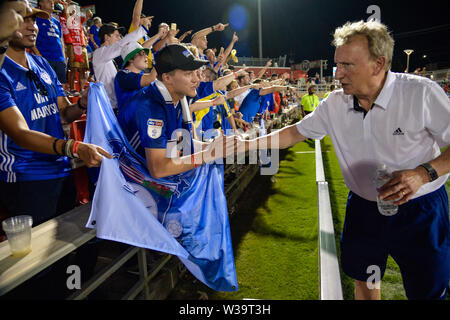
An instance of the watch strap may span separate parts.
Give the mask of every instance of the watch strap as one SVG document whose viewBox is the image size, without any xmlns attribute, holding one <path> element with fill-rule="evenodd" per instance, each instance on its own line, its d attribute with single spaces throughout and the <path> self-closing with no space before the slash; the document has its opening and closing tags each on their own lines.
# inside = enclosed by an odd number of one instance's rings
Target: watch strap
<svg viewBox="0 0 450 320">
<path fill-rule="evenodd" d="M 420 165 L 421 167 L 425 168 L 430 178 L 430 182 L 435 181 L 439 177 L 435 169 L 428 163 L 424 163 Z"/>
</svg>

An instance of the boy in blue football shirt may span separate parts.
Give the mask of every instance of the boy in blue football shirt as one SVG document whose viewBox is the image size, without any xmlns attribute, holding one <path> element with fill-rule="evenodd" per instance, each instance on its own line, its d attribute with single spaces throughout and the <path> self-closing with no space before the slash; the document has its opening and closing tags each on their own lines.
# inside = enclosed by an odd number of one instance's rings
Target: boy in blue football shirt
<svg viewBox="0 0 450 320">
<path fill-rule="evenodd" d="M 117 100 L 118 108 L 120 108 L 133 96 L 141 89 L 147 86 L 156 79 L 156 71 L 153 67 L 151 73 L 145 73 L 144 70 L 147 69 L 148 63 L 148 55 L 151 49 L 142 47 L 138 42 L 130 42 L 121 49 L 121 56 L 123 60 L 122 70 L 117 73 L 114 82 L 114 87 Z"/>
<path fill-rule="evenodd" d="M 141 156 L 146 157 L 148 170 L 153 178 L 162 178 L 191 170 L 197 166 L 234 152 L 234 137 L 228 138 L 219 137 L 212 143 L 207 145 L 206 149 L 196 154 L 183 155 L 178 162 L 167 156 L 169 152 L 168 147 L 169 143 L 176 140 L 178 129 L 189 129 L 183 121 L 183 117 L 190 113 L 187 105 L 186 96 L 194 97 L 200 82 L 198 69 L 209 62 L 197 59 L 186 47 L 176 44 L 166 46 L 155 59 L 155 67 L 158 74 L 157 79 L 147 87 L 141 90 L 129 100 L 125 107 L 119 110 L 118 119 L 120 124 L 131 144 Z M 216 154 L 219 148 L 224 151 Z M 188 110 L 183 110 L 185 105 Z"/>
</svg>

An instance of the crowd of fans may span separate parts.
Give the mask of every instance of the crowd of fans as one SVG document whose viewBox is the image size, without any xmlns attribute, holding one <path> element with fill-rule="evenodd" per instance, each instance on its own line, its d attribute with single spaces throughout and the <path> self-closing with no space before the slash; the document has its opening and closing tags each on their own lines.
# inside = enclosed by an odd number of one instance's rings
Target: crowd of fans
<svg viewBox="0 0 450 320">
<path fill-rule="evenodd" d="M 25 1 L 1 1 L 0 42 L 0 129 L 2 142 L 0 149 L 0 218 L 24 214 L 32 215 L 34 227 L 77 206 L 77 193 L 70 158 L 79 158 L 89 167 L 101 165 L 102 156 L 113 158 L 109 153 L 97 146 L 67 138 L 63 126 L 84 117 L 88 106 L 89 81 L 98 81 L 102 83 L 119 121 L 131 142 L 137 130 L 146 133 L 135 147 L 147 160 L 149 172 L 156 178 L 184 172 L 211 159 L 205 158 L 187 166 L 176 166 L 166 155 L 165 149 L 180 115 L 153 121 L 153 132 L 147 131 L 151 126 L 147 120 L 162 118 L 157 108 L 152 108 L 152 115 L 137 120 L 142 111 L 133 109 L 163 95 L 165 101 L 176 107 L 181 98 L 187 95 L 196 141 L 211 145 L 211 135 L 204 135 L 211 129 L 229 134 L 240 134 L 249 129 L 254 119 L 279 113 L 288 106 L 287 98 L 293 99 L 294 91 L 285 86 L 288 76 L 266 75 L 271 62 L 257 75 L 244 69 L 236 70 L 228 64 L 234 44 L 240 39 L 236 33 L 227 47 L 219 50 L 208 47 L 207 36 L 213 32 L 223 32 L 229 25 L 219 23 L 196 32 L 189 30 L 180 36 L 176 24 L 159 23 L 156 33 L 151 32 L 153 17 L 142 14 L 143 0 L 136 1 L 128 31 L 114 22 L 103 23 L 101 17 L 94 17 L 90 11 L 81 14 L 78 7 L 65 0 L 39 0 L 35 9 Z M 82 260 L 79 265 L 88 264 L 87 270 L 92 270 L 96 257 L 96 243 L 89 243 L 80 248 Z M 191 86 L 187 92 L 182 85 L 188 75 Z M 224 140 L 219 136 L 213 143 L 218 147 Z M 163 132 L 157 130 L 159 125 L 165 128 Z M 182 70 L 184 79 L 178 77 Z M 144 97 L 145 103 L 138 102 Z M 83 278 L 91 273 L 86 271 Z"/>
<path fill-rule="evenodd" d="M 235 32 L 227 48 L 209 48 L 207 36 L 213 32 L 223 32 L 230 25 L 221 23 L 196 31 L 190 30 L 178 36 L 180 31 L 175 23 L 160 22 L 156 32 L 151 32 L 154 16 L 147 16 L 142 12 L 144 0 L 136 0 L 129 28 L 122 27 L 114 22 L 103 23 L 102 19 L 88 11 L 84 14 L 67 0 L 38 0 L 38 8 L 31 8 L 27 1 L 1 1 L 0 24 L 0 136 L 0 205 L 10 216 L 26 213 L 33 216 L 35 226 L 73 208 L 76 204 L 76 190 L 72 176 L 69 158 L 80 158 L 88 166 L 99 166 L 103 156 L 113 158 L 106 151 L 97 146 L 66 138 L 63 126 L 82 117 L 88 108 L 89 81 L 98 81 L 102 83 L 121 126 L 133 147 L 146 160 L 150 174 L 155 178 L 161 178 L 185 172 L 214 159 L 207 156 L 192 159 L 190 163 L 176 163 L 166 156 L 173 132 L 184 126 L 180 115 L 185 100 L 193 123 L 193 134 L 201 152 L 222 145 L 224 153 L 215 157 L 228 155 L 223 143 L 247 131 L 257 120 L 274 118 L 291 104 L 301 106 L 303 117 L 314 111 L 319 102 L 315 86 L 322 83 L 319 77 L 313 79 L 305 96 L 299 97 L 297 90 L 289 85 L 289 74 L 268 73 L 271 61 L 257 74 L 244 68 L 236 69 L 229 64 L 234 46 L 240 39 Z M 335 89 L 333 84 L 323 98 Z"/>
<path fill-rule="evenodd" d="M 116 113 L 126 107 L 132 97 L 157 79 L 155 60 L 161 50 L 169 45 L 180 44 L 198 59 L 205 61 L 205 65 L 197 70 L 197 93 L 189 101 L 197 137 L 201 140 L 203 133 L 210 129 L 231 129 L 238 134 L 238 129 L 247 130 L 257 113 L 278 113 L 282 108 L 287 106 L 285 94 L 279 95 L 288 88 L 283 86 L 285 77 L 278 81 L 275 73 L 271 79 L 261 80 L 270 62 L 256 80 L 254 73 L 241 70 L 235 72 L 228 64 L 234 44 L 239 40 L 236 32 L 226 49 L 207 48 L 207 36 L 212 32 L 222 32 L 229 25 L 220 23 L 195 32 L 191 29 L 177 38 L 179 31 L 176 24 L 159 23 L 156 34 L 150 33 L 153 17 L 142 14 L 143 0 L 136 0 L 128 31 L 114 22 L 105 23 L 91 12 L 81 13 L 80 8 L 65 0 L 38 0 L 36 8 L 31 8 L 27 1 L 2 1 L 2 8 L 1 61 L 3 65 L 0 77 L 0 123 L 4 145 L 0 153 L 2 164 L 0 170 L 1 206 L 11 215 L 27 212 L 33 216 L 35 226 L 73 207 L 75 190 L 68 158 L 79 157 L 89 166 L 99 166 L 102 155 L 111 156 L 99 147 L 66 139 L 62 126 L 80 118 L 87 111 L 88 81 L 99 81 L 104 85 L 112 106 Z M 58 204 L 64 196 L 66 205 Z M 45 192 L 46 188 L 52 189 L 53 193 Z M 24 191 L 16 192 L 17 187 Z M 190 44 L 186 41 L 190 35 Z"/>
<path fill-rule="evenodd" d="M 193 133 L 196 140 L 208 143 L 222 132 L 226 135 L 240 135 L 251 128 L 254 122 L 275 117 L 294 103 L 301 107 L 303 116 L 313 111 L 319 102 L 313 83 L 305 96 L 299 97 L 295 88 L 289 86 L 289 74 L 270 73 L 271 60 L 256 74 L 253 70 L 238 69 L 229 64 L 235 44 L 240 40 L 235 32 L 228 46 L 219 49 L 208 47 L 208 35 L 229 28 L 228 24 L 218 23 L 195 32 L 191 29 L 180 35 L 176 24 L 161 22 L 152 33 L 153 16 L 147 16 L 142 12 L 144 0 L 136 0 L 129 27 L 125 28 L 114 22 L 103 23 L 102 19 L 88 10 L 84 13 L 68 0 L 38 0 L 36 8 L 31 8 L 26 0 L 1 2 L 0 62 L 3 66 L 0 75 L 0 124 L 2 143 L 0 151 L 0 208 L 4 216 L 26 213 L 33 216 L 35 226 L 76 206 L 76 193 L 69 158 L 80 158 L 88 167 L 101 165 L 102 156 L 111 157 L 103 148 L 67 138 L 62 127 L 84 116 L 88 107 L 89 81 L 100 81 L 104 86 L 112 106 L 123 126 L 129 126 L 136 131 L 141 127 L 147 130 L 148 124 L 131 123 L 129 112 L 147 87 L 156 85 L 164 96 L 162 88 L 174 85 L 163 80 L 163 73 L 172 74 L 176 69 L 193 71 L 191 79 L 196 91 L 186 95 L 193 122 Z M 175 60 L 183 58 L 167 54 L 161 58 L 160 53 L 170 45 L 182 49 L 188 68 Z M 128 128 L 123 128 L 131 140 L 136 133 Z M 144 119 L 152 119 L 161 115 L 153 115 Z M 166 140 L 157 146 L 166 146 Z M 145 150 L 145 142 L 139 147 Z M 157 61 L 167 66 L 158 66 Z M 170 131 L 166 138 L 170 140 Z"/>
<path fill-rule="evenodd" d="M 26 0 L 20 1 L 2 1 L 2 14 L 1 61 L 5 60 L 0 77 L 0 126 L 4 146 L 0 152 L 2 163 L 0 168 L 1 186 L 0 204 L 11 215 L 27 212 L 33 216 L 35 226 L 73 207 L 76 191 L 73 185 L 68 158 L 79 157 L 89 166 L 99 166 L 103 155 L 110 157 L 108 153 L 99 147 L 66 139 L 62 126 L 80 118 L 87 110 L 88 81 L 98 81 L 103 84 L 116 115 L 128 109 L 135 96 L 153 83 L 164 83 L 156 62 L 162 50 L 171 45 L 182 46 L 185 50 L 184 55 L 201 62 L 194 71 L 196 92 L 189 96 L 189 109 L 192 115 L 195 138 L 201 141 L 211 141 L 211 135 L 204 136 L 211 129 L 228 134 L 240 134 L 248 130 L 254 121 L 272 118 L 294 103 L 303 107 L 303 115 L 313 111 L 319 101 L 314 92 L 314 85 L 310 86 L 308 94 L 300 99 L 295 89 L 289 86 L 289 74 L 270 74 L 271 60 L 256 76 L 254 71 L 238 70 L 228 64 L 232 56 L 233 47 L 240 39 L 235 32 L 227 48 L 208 48 L 207 36 L 211 33 L 224 31 L 230 25 L 221 23 L 196 31 L 190 30 L 178 37 L 179 31 L 176 24 L 161 22 L 154 33 L 150 32 L 154 16 L 147 16 L 142 12 L 143 0 L 136 0 L 129 28 L 122 27 L 114 22 L 103 23 L 102 18 L 94 15 L 88 10 L 84 13 L 68 0 L 39 0 L 36 8 L 31 8 Z M 173 67 L 178 65 L 172 61 L 163 61 Z"/>
</svg>

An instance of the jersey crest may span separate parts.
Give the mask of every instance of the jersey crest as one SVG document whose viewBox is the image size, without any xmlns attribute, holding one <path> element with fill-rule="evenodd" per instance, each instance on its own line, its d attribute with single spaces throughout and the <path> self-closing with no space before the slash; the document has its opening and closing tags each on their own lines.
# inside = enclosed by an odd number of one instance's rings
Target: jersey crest
<svg viewBox="0 0 450 320">
<path fill-rule="evenodd" d="M 164 123 L 162 120 L 154 119 L 148 119 L 147 124 L 147 133 L 150 138 L 155 139 L 159 138 L 161 136 L 162 130 Z"/>
</svg>

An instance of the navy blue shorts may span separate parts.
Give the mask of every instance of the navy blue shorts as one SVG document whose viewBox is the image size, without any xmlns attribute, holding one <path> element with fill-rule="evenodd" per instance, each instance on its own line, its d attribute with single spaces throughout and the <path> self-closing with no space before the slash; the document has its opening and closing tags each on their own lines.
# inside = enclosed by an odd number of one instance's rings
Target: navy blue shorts
<svg viewBox="0 0 450 320">
<path fill-rule="evenodd" d="M 370 282 L 369 277 L 374 274 L 372 266 L 379 266 L 381 280 L 385 271 L 388 254 L 390 254 L 400 267 L 407 299 L 444 299 L 448 290 L 450 275 L 450 232 L 448 195 L 443 185 L 438 190 L 410 201 L 400 206 L 397 214 L 389 217 L 381 215 L 378 211 L 376 202 L 366 200 L 351 192 L 348 197 L 345 221 L 341 239 L 341 260 L 343 271 L 349 276 L 359 281 Z"/>
</svg>

